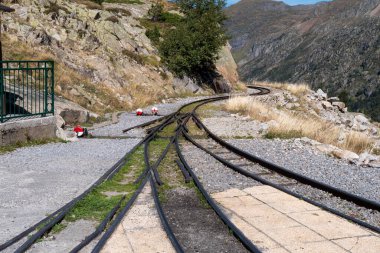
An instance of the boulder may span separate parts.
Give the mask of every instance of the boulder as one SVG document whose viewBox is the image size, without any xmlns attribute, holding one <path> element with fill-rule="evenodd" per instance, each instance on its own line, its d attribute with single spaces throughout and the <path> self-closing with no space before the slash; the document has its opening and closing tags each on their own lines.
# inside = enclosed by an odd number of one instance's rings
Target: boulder
<svg viewBox="0 0 380 253">
<path fill-rule="evenodd" d="M 337 102 L 340 102 L 340 99 L 337 97 L 331 97 L 326 100 L 331 103 Z"/>
<path fill-rule="evenodd" d="M 364 116 L 360 114 L 358 115 L 356 115 L 354 119 L 355 119 L 355 121 L 361 124 L 365 124 L 365 125 L 369 124 L 369 120 Z"/>
<path fill-rule="evenodd" d="M 60 116 L 69 124 L 84 123 L 88 121 L 89 117 L 89 112 L 87 111 L 72 109 L 63 109 L 65 110 L 61 111 Z"/>
<path fill-rule="evenodd" d="M 326 101 L 322 101 L 322 103 L 321 103 L 323 108 L 326 110 L 330 110 L 334 108 L 333 107 L 331 103 Z"/>
<path fill-rule="evenodd" d="M 345 103 L 341 102 L 332 102 L 332 106 L 336 107 L 340 110 L 342 110 L 346 107 Z"/>
<path fill-rule="evenodd" d="M 56 120 L 56 124 L 57 128 L 62 128 L 62 130 L 65 126 L 65 120 L 59 115 L 55 115 Z"/>
<path fill-rule="evenodd" d="M 174 78 L 173 81 L 173 88 L 176 90 L 185 90 L 195 93 L 201 90 L 200 86 L 199 86 L 190 78 L 185 76 L 184 78 Z"/>
<path fill-rule="evenodd" d="M 332 155 L 337 158 L 346 160 L 351 161 L 359 160 L 359 155 L 356 154 L 356 153 L 346 150 L 342 150 L 338 149 L 331 152 Z"/>
<path fill-rule="evenodd" d="M 371 163 L 379 161 L 378 157 L 370 154 L 367 152 L 360 154 L 358 161 L 359 165 L 367 165 Z"/>
<path fill-rule="evenodd" d="M 376 168 L 380 168 L 380 160 L 376 160 L 376 161 L 369 162 L 368 165 L 369 167 Z"/>
<path fill-rule="evenodd" d="M 318 97 L 318 99 L 323 100 L 327 100 L 327 94 L 320 89 L 318 89 L 316 93 Z"/>
</svg>

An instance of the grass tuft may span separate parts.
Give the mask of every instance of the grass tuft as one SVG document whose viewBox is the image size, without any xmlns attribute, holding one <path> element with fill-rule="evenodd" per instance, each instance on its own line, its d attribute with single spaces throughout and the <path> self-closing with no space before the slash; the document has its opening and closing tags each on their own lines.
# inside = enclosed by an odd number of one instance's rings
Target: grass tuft
<svg viewBox="0 0 380 253">
<path fill-rule="evenodd" d="M 50 139 L 36 140 L 32 140 L 24 142 L 17 142 L 17 143 L 5 146 L 1 146 L 0 149 L 0 154 L 2 154 L 15 151 L 16 149 L 21 148 L 36 146 L 40 145 L 44 145 L 50 143 L 66 143 L 66 142 L 60 139 L 56 138 L 52 138 Z"/>
<path fill-rule="evenodd" d="M 283 138 L 281 139 L 306 137 L 313 139 L 322 143 L 334 145 L 344 149 L 350 150 L 357 153 L 361 153 L 371 149 L 373 145 L 373 141 L 367 136 L 365 134 L 353 131 L 348 132 L 343 142 L 339 142 L 342 130 L 337 126 L 333 124 L 315 116 L 302 113 L 293 112 L 275 109 L 264 103 L 256 101 L 249 97 L 234 97 L 227 101 L 224 107 L 227 111 L 244 114 L 262 122 L 273 121 L 265 137 L 270 138 Z"/>
</svg>

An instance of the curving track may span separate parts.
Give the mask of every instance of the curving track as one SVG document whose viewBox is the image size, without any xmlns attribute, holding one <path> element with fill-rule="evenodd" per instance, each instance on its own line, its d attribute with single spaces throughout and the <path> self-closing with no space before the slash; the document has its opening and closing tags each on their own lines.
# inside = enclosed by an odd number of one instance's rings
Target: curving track
<svg viewBox="0 0 380 253">
<path fill-rule="evenodd" d="M 8 241 L 0 245 L 0 251 L 4 250 L 22 240 L 22 243 L 15 252 L 25 252 L 37 241 L 49 232 L 55 225 L 60 223 L 70 211 L 86 196 L 99 185 L 114 177 L 127 162 L 127 157 L 140 147 L 144 148 L 145 169 L 134 182 L 139 186 L 130 198 L 123 196 L 117 204 L 109 212 L 107 216 L 93 233 L 87 236 L 85 240 L 70 251 L 78 252 L 98 237 L 101 236 L 92 252 L 100 252 L 103 248 L 122 220 L 127 214 L 144 187 L 149 182 L 151 186 L 156 208 L 162 224 L 171 243 L 176 252 L 185 252 L 180 244 L 172 230 L 161 205 L 157 188 L 163 185 L 158 168 L 168 153 L 173 144 L 178 158 L 176 162 L 186 183 L 192 180 L 201 193 L 218 216 L 231 231 L 238 240 L 251 252 L 260 252 L 260 250 L 229 217 L 203 186 L 201 181 L 189 165 L 181 150 L 180 143 L 182 136 L 188 141 L 213 157 L 227 167 L 245 176 L 303 200 L 358 224 L 380 234 L 380 227 L 326 206 L 318 200 L 312 199 L 308 196 L 297 193 L 297 187 L 306 186 L 310 187 L 317 193 L 321 191 L 328 192 L 331 196 L 375 212 L 380 212 L 379 203 L 336 188 L 298 174 L 252 155 L 229 144 L 212 133 L 202 122 L 197 115 L 196 110 L 206 104 L 227 99 L 231 96 L 227 95 L 203 99 L 184 105 L 176 112 L 158 119 L 124 130 L 124 134 L 133 128 L 149 127 L 147 136 L 111 168 L 86 191 L 46 218 Z M 237 164 L 233 161 L 238 159 L 228 159 L 219 155 L 202 145 L 192 137 L 188 127 L 191 118 L 197 127 L 207 135 L 209 143 L 225 150 L 226 154 L 234 156 L 244 162 L 245 166 Z M 169 142 L 153 165 L 149 156 L 149 146 L 154 139 L 173 124 L 177 126 L 170 133 Z M 270 90 L 266 88 L 249 86 L 249 88 L 259 91 L 252 94 L 256 96 L 268 94 Z"/>
</svg>

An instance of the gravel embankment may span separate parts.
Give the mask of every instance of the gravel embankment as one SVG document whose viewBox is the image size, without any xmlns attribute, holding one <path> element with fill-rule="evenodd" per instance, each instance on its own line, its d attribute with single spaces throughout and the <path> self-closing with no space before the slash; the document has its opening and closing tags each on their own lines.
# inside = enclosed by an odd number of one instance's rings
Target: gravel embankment
<svg viewBox="0 0 380 253">
<path fill-rule="evenodd" d="M 46 214 L 51 213 L 59 208 L 83 192 L 134 146 L 138 143 L 139 139 L 116 140 L 96 139 L 82 139 L 78 142 L 66 143 L 55 143 L 39 146 L 24 148 L 0 156 L 0 244 L 44 218 Z"/>
<path fill-rule="evenodd" d="M 364 197 L 380 202 L 380 170 L 372 168 L 360 167 L 326 155 L 314 150 L 310 146 L 306 146 L 298 140 L 275 140 L 257 139 L 245 140 L 242 139 L 238 140 L 228 140 L 229 143 L 250 153 L 258 156 L 293 171 L 325 183 Z"/>
<path fill-rule="evenodd" d="M 95 136 L 117 136 L 140 137 L 144 135 L 143 129 L 136 129 L 132 130 L 125 134 L 122 133 L 122 130 L 131 127 L 148 122 L 149 121 L 156 119 L 161 116 L 167 115 L 176 111 L 183 105 L 190 102 L 198 100 L 203 99 L 203 97 L 192 97 L 188 98 L 179 99 L 173 103 L 157 104 L 147 107 L 143 109 L 144 113 L 149 114 L 152 107 L 155 106 L 159 109 L 159 116 L 147 116 L 137 117 L 134 112 L 130 112 L 122 113 L 119 117 L 119 121 L 118 123 L 99 128 L 90 132 Z"/>
</svg>

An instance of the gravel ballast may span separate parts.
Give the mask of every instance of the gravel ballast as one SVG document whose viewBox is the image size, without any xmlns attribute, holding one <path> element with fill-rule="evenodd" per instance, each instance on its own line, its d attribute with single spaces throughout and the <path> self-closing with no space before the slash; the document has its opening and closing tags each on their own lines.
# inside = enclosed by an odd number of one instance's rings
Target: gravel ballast
<svg viewBox="0 0 380 253">
<path fill-rule="evenodd" d="M 82 139 L 78 142 L 66 143 L 55 143 L 39 146 L 24 148 L 0 156 L 0 228 L 0 243 L 4 242 L 44 218 L 83 192 L 130 150 L 138 143 L 139 139 L 116 140 L 98 139 Z"/>
<path fill-rule="evenodd" d="M 209 150 L 215 153 L 220 153 L 218 155 L 245 170 L 257 174 L 262 178 L 281 186 L 295 193 L 299 194 L 333 209 L 378 227 L 380 226 L 380 212 L 364 208 L 353 203 L 334 196 L 329 193 L 307 185 L 300 183 L 296 181 L 272 172 L 259 165 L 244 159 L 239 159 L 240 157 L 231 153 L 211 140 L 199 140 L 198 142 Z M 250 184 L 249 180 L 253 182 L 258 182 L 253 179 L 249 178 L 240 179 L 232 174 L 232 170 L 224 166 L 215 159 L 193 146 L 186 145 L 184 149 L 190 164 L 195 168 L 197 174 L 200 176 L 211 192 L 216 189 L 219 190 L 225 190 L 231 188 L 241 188 L 239 184 L 243 185 Z M 203 159 L 194 159 L 194 157 L 203 157 Z"/>
<path fill-rule="evenodd" d="M 357 195 L 377 201 L 380 201 L 380 170 L 372 168 L 362 167 L 350 164 L 342 160 L 334 158 L 313 150 L 311 146 L 306 146 L 298 140 L 281 140 L 253 139 L 247 140 L 242 139 L 238 140 L 228 140 L 229 143 L 252 154 L 272 162 L 293 171 L 325 183 L 350 192 Z"/>
<path fill-rule="evenodd" d="M 236 188 L 241 189 L 248 188 L 254 186 L 260 185 L 262 184 L 242 175 L 234 171 L 223 165 L 211 156 L 205 152 L 197 148 L 188 142 L 182 143 L 182 148 L 183 154 L 190 167 L 191 167 L 202 182 L 204 187 L 209 193 L 213 193 L 222 192 L 227 190 L 231 188 Z"/>
</svg>

